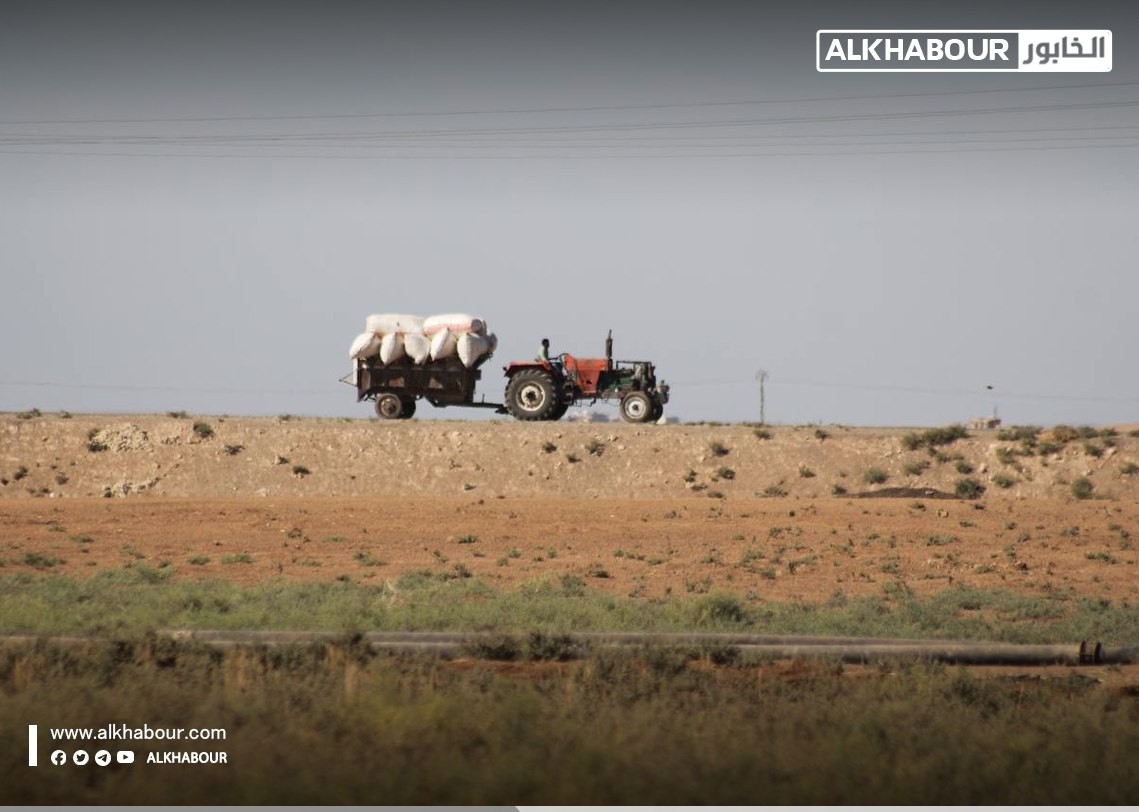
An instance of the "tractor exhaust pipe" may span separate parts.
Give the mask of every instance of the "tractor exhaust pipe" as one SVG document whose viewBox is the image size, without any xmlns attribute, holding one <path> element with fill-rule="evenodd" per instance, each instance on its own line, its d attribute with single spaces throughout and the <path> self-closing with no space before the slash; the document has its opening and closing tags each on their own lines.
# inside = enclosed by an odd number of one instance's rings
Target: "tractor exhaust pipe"
<svg viewBox="0 0 1139 812">
<path fill-rule="evenodd" d="M 611 328 L 605 341 L 605 355 L 607 362 L 607 368 L 611 370 L 612 368 L 612 351 L 613 341 Z"/>
</svg>

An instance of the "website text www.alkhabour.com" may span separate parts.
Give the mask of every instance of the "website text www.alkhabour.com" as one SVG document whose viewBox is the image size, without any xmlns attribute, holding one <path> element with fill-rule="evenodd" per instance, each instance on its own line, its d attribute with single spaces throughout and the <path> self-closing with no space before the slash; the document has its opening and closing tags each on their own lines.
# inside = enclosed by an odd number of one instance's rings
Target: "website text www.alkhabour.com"
<svg viewBox="0 0 1139 812">
<path fill-rule="evenodd" d="M 100 727 L 49 727 L 42 731 L 46 739 L 45 748 L 51 750 L 48 763 L 54 766 L 74 765 L 102 767 L 111 764 L 198 764 L 211 765 L 228 763 L 227 752 L 216 748 L 228 738 L 225 728 L 191 728 L 109 723 Z M 28 766 L 40 767 L 40 726 L 32 723 L 28 728 Z M 144 753 L 136 753 L 135 748 L 146 748 Z"/>
</svg>

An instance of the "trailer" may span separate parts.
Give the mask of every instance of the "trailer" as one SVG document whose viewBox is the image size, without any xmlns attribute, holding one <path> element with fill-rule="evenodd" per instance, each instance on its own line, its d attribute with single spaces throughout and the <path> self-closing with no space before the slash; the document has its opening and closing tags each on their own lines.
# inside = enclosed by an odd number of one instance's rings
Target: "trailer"
<svg viewBox="0 0 1139 812">
<path fill-rule="evenodd" d="M 437 407 L 456 406 L 493 409 L 499 413 L 506 413 L 505 404 L 474 400 L 476 386 L 481 377 L 481 365 L 492 356 L 488 353 L 480 358 L 468 369 L 457 357 L 417 364 L 405 357 L 399 361 L 384 365 L 375 357 L 356 360 L 355 381 L 358 401 L 374 401 L 377 416 L 384 419 L 409 419 L 415 414 L 417 402 L 420 398 Z"/>
</svg>

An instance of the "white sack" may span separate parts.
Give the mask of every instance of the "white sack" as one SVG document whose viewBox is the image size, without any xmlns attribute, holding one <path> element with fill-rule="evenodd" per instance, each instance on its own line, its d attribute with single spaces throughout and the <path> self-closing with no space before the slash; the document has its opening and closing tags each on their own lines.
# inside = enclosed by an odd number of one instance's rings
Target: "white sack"
<svg viewBox="0 0 1139 812">
<path fill-rule="evenodd" d="M 457 353 L 462 363 L 468 368 L 472 367 L 478 359 L 489 352 L 489 341 L 487 337 L 468 333 L 462 333 L 457 340 Z"/>
<path fill-rule="evenodd" d="M 427 337 L 421 334 L 409 333 L 403 336 L 404 349 L 406 353 L 415 364 L 423 364 L 428 358 L 430 354 L 431 342 Z"/>
<path fill-rule="evenodd" d="M 422 327 L 424 334 L 432 336 L 445 329 L 457 334 L 467 332 L 485 336 L 486 328 L 485 321 L 472 315 L 460 313 L 447 314 L 430 316 L 423 320 Z"/>
<path fill-rule="evenodd" d="M 398 333 L 393 332 L 385 335 L 381 341 L 380 346 L 379 354 L 381 362 L 386 365 L 398 360 L 404 356 L 404 336 Z"/>
<path fill-rule="evenodd" d="M 430 352 L 432 360 L 438 360 L 451 357 L 456 353 L 457 345 L 457 339 L 454 333 L 448 329 L 444 328 L 433 335 L 431 339 Z"/>
<path fill-rule="evenodd" d="M 423 318 L 418 316 L 406 314 L 374 314 L 367 317 L 365 325 L 366 332 L 378 333 L 383 336 L 395 333 L 423 333 Z"/>
<path fill-rule="evenodd" d="M 379 350 L 380 346 L 380 339 L 373 333 L 370 332 L 360 333 L 352 343 L 349 352 L 350 359 L 361 359 L 369 357 L 376 354 Z"/>
</svg>

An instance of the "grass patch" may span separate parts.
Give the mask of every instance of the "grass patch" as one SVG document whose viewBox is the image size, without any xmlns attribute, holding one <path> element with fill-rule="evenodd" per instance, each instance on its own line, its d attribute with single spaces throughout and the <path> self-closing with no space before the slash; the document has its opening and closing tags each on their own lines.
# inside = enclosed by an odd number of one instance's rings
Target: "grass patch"
<svg viewBox="0 0 1139 812">
<path fill-rule="evenodd" d="M 275 579 L 248 587 L 221 580 L 153 582 L 139 572 L 137 562 L 132 568 L 106 571 L 82 580 L 59 575 L 23 573 L 0 576 L 0 631 L 45 634 L 78 633 L 130 634 L 156 628 L 326 630 L 338 632 L 375 630 L 532 631 L 681 631 L 716 628 L 726 617 L 704 609 L 699 599 L 680 596 L 655 601 L 588 593 L 580 576 L 544 577 L 509 590 L 495 588 L 479 578 L 441 567 L 404 573 L 388 586 L 336 582 L 300 583 Z M 1093 639 L 1129 641 L 1139 639 L 1139 615 L 1127 607 L 1073 600 L 1061 591 L 1050 597 L 1024 596 L 998 591 L 952 588 L 925 599 L 909 594 L 847 600 L 843 605 L 763 602 L 754 606 L 740 600 L 747 611 L 724 626 L 724 630 L 749 630 L 756 633 L 842 635 L 944 639 L 973 639 L 1031 643 Z M 595 562 L 584 578 L 604 578 L 605 567 Z M 963 604 L 983 608 L 984 612 L 962 612 Z"/>
<path fill-rule="evenodd" d="M 904 472 L 910 476 L 918 476 L 924 473 L 930 466 L 929 460 L 925 459 L 918 460 L 907 463 L 904 467 Z"/>
<path fill-rule="evenodd" d="M 955 424 L 947 427 L 934 428 L 921 432 L 909 433 L 902 438 L 902 446 L 908 450 L 916 450 L 924 447 L 932 449 L 938 446 L 949 445 L 959 439 L 963 439 L 969 436 L 964 426 L 959 424 Z"/>
<path fill-rule="evenodd" d="M 998 473 L 992 477 L 993 484 L 1002 489 L 1009 489 L 1016 483 L 1016 479 L 1008 475 L 1002 473 Z"/>
<path fill-rule="evenodd" d="M 221 563 L 226 565 L 239 564 L 250 564 L 254 563 L 254 558 L 247 552 L 226 555 L 221 558 Z"/>
<path fill-rule="evenodd" d="M 221 727 L 229 732 L 223 749 L 240 768 L 134 769 L 62 768 L 48 779 L 6 782 L 6 801 L 13 805 L 562 805 L 583 806 L 696 805 L 737 806 L 1128 805 L 1139 793 L 1133 758 L 1139 742 L 1132 697 L 1119 697 L 1088 679 L 1000 680 L 910 659 L 883 661 L 878 672 L 847 680 L 838 662 L 802 660 L 789 671 L 764 667 L 729 645 L 597 649 L 583 659 L 525 676 L 520 663 L 562 660 L 580 654 L 570 636 L 530 629 L 518 634 L 489 635 L 467 655 L 516 663 L 509 670 L 482 664 L 458 670 L 422 655 L 379 656 L 348 633 L 330 643 L 212 650 L 192 643 L 140 637 L 95 645 L 84 656 L 50 643 L 3 653 L 0 672 L 7 676 L 0 725 L 18 731 L 29 720 L 96 728 L 112 720 L 153 720 L 151 726 Z M 736 607 L 710 596 L 703 605 L 712 624 L 730 624 Z"/>
<path fill-rule="evenodd" d="M 864 472 L 862 478 L 865 483 L 870 484 L 881 484 L 887 481 L 889 477 L 886 471 L 877 467 L 871 467 Z"/>
</svg>

